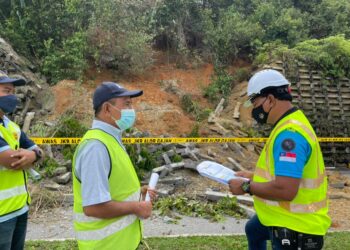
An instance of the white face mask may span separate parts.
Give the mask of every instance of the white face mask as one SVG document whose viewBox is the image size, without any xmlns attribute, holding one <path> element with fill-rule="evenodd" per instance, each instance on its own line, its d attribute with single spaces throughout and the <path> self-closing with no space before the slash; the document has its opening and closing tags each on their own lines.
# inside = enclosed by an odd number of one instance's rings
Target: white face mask
<svg viewBox="0 0 350 250">
<path fill-rule="evenodd" d="M 121 112 L 121 117 L 119 120 L 112 118 L 115 122 L 115 123 L 120 129 L 120 130 L 124 131 L 130 128 L 134 125 L 136 118 L 136 113 L 134 109 L 124 109 L 120 110 L 113 106 L 113 107 Z"/>
</svg>

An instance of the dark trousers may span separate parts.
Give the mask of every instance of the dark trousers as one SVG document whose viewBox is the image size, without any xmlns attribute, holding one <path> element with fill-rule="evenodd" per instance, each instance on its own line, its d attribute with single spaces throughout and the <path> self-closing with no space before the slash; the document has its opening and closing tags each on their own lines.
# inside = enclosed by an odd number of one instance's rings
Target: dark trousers
<svg viewBox="0 0 350 250">
<path fill-rule="evenodd" d="M 4 222 L 0 222 L 0 250 L 22 250 L 24 249 L 24 245 L 26 233 L 27 224 L 28 212 L 24 213 L 24 214 Z"/>
<path fill-rule="evenodd" d="M 255 214 L 247 223 L 245 227 L 246 236 L 248 240 L 249 250 L 266 250 L 267 240 L 271 240 L 272 249 L 276 250 L 307 249 L 311 249 L 315 250 L 322 249 L 323 243 L 323 236 L 303 234 L 287 229 L 283 228 L 267 227 L 261 224 L 257 216 Z M 286 233 L 285 230 L 288 230 L 286 234 L 293 234 L 294 237 L 290 240 L 292 246 L 281 246 L 281 239 L 277 237 L 280 234 L 284 235 Z M 281 233 L 277 232 L 281 229 Z M 291 240 L 294 239 L 295 241 Z"/>
<path fill-rule="evenodd" d="M 270 232 L 269 228 L 261 224 L 257 216 L 258 215 L 254 215 L 247 223 L 245 227 L 245 231 L 248 241 L 249 250 L 266 250 L 267 248 L 267 240 L 270 240 Z"/>
</svg>

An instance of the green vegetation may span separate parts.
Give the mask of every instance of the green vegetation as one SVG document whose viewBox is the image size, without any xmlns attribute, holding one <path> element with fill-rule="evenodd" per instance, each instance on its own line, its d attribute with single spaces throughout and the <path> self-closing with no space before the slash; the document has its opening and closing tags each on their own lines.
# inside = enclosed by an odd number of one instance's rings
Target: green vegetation
<svg viewBox="0 0 350 250">
<path fill-rule="evenodd" d="M 194 101 L 192 96 L 190 94 L 186 94 L 181 97 L 181 103 L 182 109 L 186 111 L 188 113 L 192 114 L 196 120 L 197 121 L 199 122 L 202 121 L 207 118 L 211 112 L 211 110 L 209 109 L 202 109 L 199 104 L 195 101 Z"/>
<path fill-rule="evenodd" d="M 143 179 L 144 175 L 151 170 L 156 167 L 158 167 L 158 164 L 156 160 L 157 156 L 161 154 L 161 152 L 157 152 L 154 154 L 150 153 L 145 145 L 127 144 L 126 149 L 134 166 L 140 180 Z"/>
<path fill-rule="evenodd" d="M 229 74 L 226 70 L 222 69 L 217 69 L 214 76 L 213 76 L 211 84 L 206 88 L 204 90 L 204 96 L 208 98 L 210 101 L 214 102 L 218 102 L 222 98 L 226 98 L 230 95 L 234 82 L 234 77 Z"/>
<path fill-rule="evenodd" d="M 243 250 L 247 249 L 247 241 L 245 236 L 194 236 L 190 237 L 156 237 L 148 238 L 144 240 L 147 243 L 140 245 L 139 250 L 143 250 L 147 249 L 145 244 L 149 245 L 149 249 L 156 250 L 164 250 L 169 249 L 180 250 L 185 249 L 192 250 L 190 249 L 213 250 L 211 249 L 229 250 L 233 249 L 238 250 Z M 70 250 L 77 249 L 77 245 L 76 241 L 70 240 L 64 241 L 54 241 L 50 242 L 42 241 L 32 241 L 26 242 L 26 246 L 25 249 L 32 250 Z M 341 250 L 350 248 L 350 232 L 341 232 L 339 233 L 328 233 L 325 238 L 325 243 L 324 250 Z M 271 250 L 271 247 L 267 248 Z"/>
<path fill-rule="evenodd" d="M 168 197 L 162 198 L 156 201 L 154 208 L 160 210 L 160 214 L 169 216 L 177 218 L 174 214 L 174 212 L 184 215 L 196 217 L 201 217 L 209 219 L 212 221 L 222 221 L 225 215 L 230 216 L 237 218 L 246 218 L 246 212 L 238 206 L 236 198 L 231 198 L 227 197 L 222 199 L 216 203 L 192 199 L 184 196 L 170 196 Z M 176 220 L 173 222 L 176 223 Z"/>
<path fill-rule="evenodd" d="M 187 64 L 206 61 L 213 62 L 216 67 L 225 68 L 238 58 L 253 60 L 262 49 L 266 48 L 266 44 L 278 43 L 293 50 L 293 55 L 309 50 L 310 46 L 318 52 L 319 56 L 312 62 L 317 63 L 321 62 L 321 69 L 326 69 L 326 75 L 337 76 L 347 73 L 346 62 L 332 72 L 328 69 L 334 64 L 326 54 L 339 53 L 339 46 L 346 46 L 340 41 L 339 34 L 347 41 L 350 37 L 350 2 L 346 0 L 312 0 L 308 1 L 276 0 L 259 1 L 255 0 L 222 0 L 218 1 L 176 0 L 146 1 L 98 0 L 51 0 L 25 1 L 0 1 L 0 36 L 9 41 L 17 51 L 35 60 L 39 69 L 43 73 L 54 83 L 63 78 L 80 78 L 88 64 L 103 68 L 111 68 L 125 74 L 138 74 L 143 72 L 153 63 L 152 54 L 153 49 L 168 51 L 168 62 L 183 66 Z M 207 95 L 213 97 L 212 93 L 225 94 L 227 89 L 226 81 L 223 81 L 224 86 L 212 86 Z M 336 36 L 333 41 L 322 40 L 318 41 L 313 39 L 324 39 L 330 36 Z M 334 55 L 333 59 L 336 63 L 339 59 Z M 219 73 L 215 78 L 225 77 Z M 330 42 L 330 47 L 321 41 Z M 328 48 L 331 52 L 325 52 Z"/>
<path fill-rule="evenodd" d="M 308 40 L 298 43 L 294 48 L 288 49 L 285 45 L 276 43 L 266 45 L 257 58 L 257 62 L 258 64 L 270 62 L 277 59 L 283 59 L 288 63 L 288 67 L 291 72 L 287 72 L 291 75 L 295 75 L 296 64 L 302 62 L 306 64 L 311 68 L 318 69 L 326 77 L 331 77 L 334 79 L 340 78 L 345 76 L 350 78 L 350 40 L 345 39 L 344 35 L 340 35 L 336 36 L 332 36 L 324 39 L 317 40 L 317 39 Z"/>
<path fill-rule="evenodd" d="M 57 168 L 60 166 L 54 158 L 52 158 L 46 157 L 41 165 L 45 170 L 45 175 L 48 177 L 52 177 L 55 170 Z"/>
</svg>

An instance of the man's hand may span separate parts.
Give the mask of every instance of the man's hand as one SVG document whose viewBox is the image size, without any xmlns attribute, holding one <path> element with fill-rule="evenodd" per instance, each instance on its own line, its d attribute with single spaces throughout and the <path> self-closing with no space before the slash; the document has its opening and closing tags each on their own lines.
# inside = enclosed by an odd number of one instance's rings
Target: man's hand
<svg viewBox="0 0 350 250">
<path fill-rule="evenodd" d="M 245 193 L 242 189 L 241 187 L 242 183 L 246 180 L 239 178 L 235 178 L 237 179 L 233 179 L 229 180 L 229 188 L 231 193 L 235 195 L 241 195 Z"/>
<path fill-rule="evenodd" d="M 141 192 L 142 196 L 141 200 L 144 201 L 147 193 L 148 191 L 151 199 L 151 202 L 154 202 L 157 197 L 157 191 L 153 189 L 149 189 L 148 186 L 149 185 L 145 185 L 141 187 Z"/>
<path fill-rule="evenodd" d="M 135 215 L 142 219 L 146 219 L 150 217 L 152 212 L 152 203 L 148 201 L 149 202 L 144 201 L 140 201 L 135 210 Z"/>
<path fill-rule="evenodd" d="M 18 160 L 12 163 L 10 167 L 10 169 L 17 170 L 22 169 L 26 169 L 31 167 L 33 163 L 36 159 L 36 155 L 34 151 L 23 149 L 19 149 L 12 154 L 11 157 L 14 158 L 18 159 Z"/>
<path fill-rule="evenodd" d="M 239 177 L 243 177 L 251 180 L 253 179 L 254 173 L 249 171 L 239 171 L 234 174 Z"/>
</svg>

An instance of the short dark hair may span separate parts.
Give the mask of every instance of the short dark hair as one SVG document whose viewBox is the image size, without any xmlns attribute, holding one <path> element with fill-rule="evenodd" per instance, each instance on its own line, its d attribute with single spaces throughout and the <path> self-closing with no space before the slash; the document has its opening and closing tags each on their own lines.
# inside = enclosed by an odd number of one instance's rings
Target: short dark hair
<svg viewBox="0 0 350 250">
<path fill-rule="evenodd" d="M 261 92 L 260 96 L 267 96 L 270 94 L 272 94 L 276 99 L 281 100 L 292 101 L 293 98 L 292 98 L 290 86 L 288 85 L 282 85 L 284 86 L 272 87 L 268 87 L 261 90 Z"/>
</svg>

